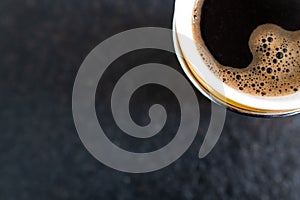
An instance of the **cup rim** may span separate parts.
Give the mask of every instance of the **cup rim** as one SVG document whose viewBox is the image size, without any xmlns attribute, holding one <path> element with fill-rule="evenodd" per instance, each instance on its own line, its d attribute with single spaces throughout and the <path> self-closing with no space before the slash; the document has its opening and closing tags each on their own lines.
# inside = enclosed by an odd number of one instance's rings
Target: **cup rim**
<svg viewBox="0 0 300 200">
<path fill-rule="evenodd" d="M 178 40 L 178 44 L 182 52 L 182 56 L 184 57 L 197 80 L 202 82 L 210 88 L 214 88 L 218 93 L 220 93 L 224 100 L 227 104 L 231 101 L 237 104 L 245 106 L 249 110 L 254 110 L 254 113 L 258 113 L 262 111 L 275 112 L 273 113 L 291 112 L 300 109 L 300 93 L 285 96 L 281 97 L 261 97 L 243 93 L 231 87 L 224 83 L 217 77 L 208 68 L 205 64 L 197 48 L 193 33 L 193 12 L 195 8 L 196 4 L 199 0 L 175 0 L 175 7 L 173 23 L 174 27 L 173 28 L 176 33 Z M 198 90 L 206 96 L 209 97 L 209 95 L 197 86 Z M 186 75 L 188 73 L 185 71 Z M 191 79 L 189 75 L 187 76 Z"/>
</svg>

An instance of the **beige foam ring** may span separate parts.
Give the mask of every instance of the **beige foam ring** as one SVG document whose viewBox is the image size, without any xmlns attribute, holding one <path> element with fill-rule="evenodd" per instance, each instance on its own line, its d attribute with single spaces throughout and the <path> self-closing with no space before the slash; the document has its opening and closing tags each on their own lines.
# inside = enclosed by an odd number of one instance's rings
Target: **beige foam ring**
<svg viewBox="0 0 300 200">
<path fill-rule="evenodd" d="M 253 31 L 249 40 L 249 46 L 253 56 L 253 59 L 251 63 L 248 67 L 241 69 L 233 68 L 229 66 L 224 66 L 217 62 L 209 52 L 203 41 L 199 36 L 199 25 L 200 19 L 195 17 L 194 22 L 194 35 L 199 37 L 194 39 L 198 42 L 198 49 L 205 63 L 215 75 L 221 79 L 225 83 L 231 87 L 247 94 L 258 96 L 267 96 L 271 97 L 280 96 L 284 96 L 294 94 L 300 91 L 300 31 L 287 31 L 276 25 L 272 24 L 265 24 L 260 26 Z"/>
</svg>

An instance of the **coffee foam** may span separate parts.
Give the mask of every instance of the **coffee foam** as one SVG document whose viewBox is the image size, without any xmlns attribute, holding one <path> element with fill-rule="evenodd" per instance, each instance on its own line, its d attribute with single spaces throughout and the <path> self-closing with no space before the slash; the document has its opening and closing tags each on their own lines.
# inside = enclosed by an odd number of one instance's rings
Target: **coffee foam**
<svg viewBox="0 0 300 200">
<path fill-rule="evenodd" d="M 233 68 L 229 66 L 224 66 L 217 62 L 207 49 L 201 37 L 199 24 L 200 24 L 198 9 L 195 9 L 194 20 L 194 37 L 197 42 L 199 52 L 205 63 L 214 74 L 226 84 L 231 87 L 244 93 L 257 96 L 265 96 L 269 97 L 284 96 L 294 94 L 300 91 L 300 31 L 287 31 L 276 25 L 272 24 L 265 24 L 258 27 L 253 31 L 249 40 L 249 47 L 254 58 L 248 67 L 241 69 Z"/>
</svg>

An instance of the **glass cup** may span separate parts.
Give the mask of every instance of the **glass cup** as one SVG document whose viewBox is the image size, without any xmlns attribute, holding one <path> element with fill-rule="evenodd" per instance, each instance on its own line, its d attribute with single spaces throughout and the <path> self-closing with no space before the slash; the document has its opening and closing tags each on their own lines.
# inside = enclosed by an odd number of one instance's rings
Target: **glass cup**
<svg viewBox="0 0 300 200">
<path fill-rule="evenodd" d="M 224 83 L 208 68 L 203 60 L 203 56 L 201 56 L 197 48 L 199 48 L 199 44 L 195 39 L 193 33 L 193 19 L 196 6 L 199 1 L 206 1 L 204 0 L 176 0 L 173 23 L 173 40 L 176 53 L 182 68 L 189 79 L 198 90 L 205 96 L 214 102 L 221 105 L 225 106 L 229 109 L 237 112 L 253 116 L 266 117 L 273 117 L 288 116 L 300 113 L 300 93 L 278 97 L 263 97 L 247 94 L 237 90 Z M 208 51 L 204 45 L 203 47 Z"/>
</svg>

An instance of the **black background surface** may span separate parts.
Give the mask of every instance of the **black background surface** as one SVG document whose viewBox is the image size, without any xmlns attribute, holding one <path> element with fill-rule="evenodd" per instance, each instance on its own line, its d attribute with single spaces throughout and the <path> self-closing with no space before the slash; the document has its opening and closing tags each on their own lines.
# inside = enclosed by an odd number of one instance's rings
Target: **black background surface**
<svg viewBox="0 0 300 200">
<path fill-rule="evenodd" d="M 201 108 L 201 117 L 199 133 L 192 146 L 178 161 L 166 168 L 156 172 L 139 175 L 135 175 L 118 172 L 103 165 L 93 158 L 83 146 L 77 134 L 72 118 L 71 99 L 73 83 L 79 67 L 87 54 L 97 45 L 108 37 L 128 29 L 147 26 L 171 27 L 174 2 L 170 0 L 161 1 L 155 0 L 132 1 L 118 0 L 74 0 L 70 1 L 62 0 L 0 0 L 0 118 L 0 199 L 125 199 L 267 199 L 300 199 L 300 153 L 299 116 L 277 119 L 263 119 L 248 117 L 229 112 L 222 135 L 217 145 L 208 157 L 199 161 L 197 155 L 210 118 L 210 102 L 197 92 Z M 149 145 L 138 149 L 141 151 L 159 147 L 172 139 L 172 133 L 178 126 L 176 101 L 164 88 L 152 87 L 136 96 L 137 100 L 145 94 L 144 102 L 136 100 L 136 107 L 141 108 L 149 101 L 167 102 L 170 107 L 169 117 L 174 118 L 169 125 L 171 131 L 156 142 L 151 140 Z M 158 52 L 147 52 L 146 58 L 155 58 L 164 63 L 171 65 L 182 73 L 174 55 L 164 56 Z M 97 94 L 97 112 L 105 114 L 105 99 Z M 134 118 L 142 119 L 138 123 L 147 123 L 147 115 L 132 108 Z M 124 139 L 120 133 L 110 136 L 117 142 Z M 120 61 L 126 67 L 132 60 L 126 58 Z M 104 120 L 104 124 L 109 128 L 110 122 Z M 115 128 L 112 122 L 111 134 Z"/>
</svg>

